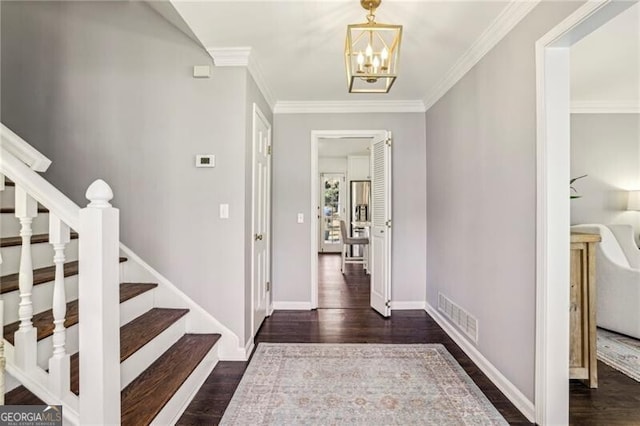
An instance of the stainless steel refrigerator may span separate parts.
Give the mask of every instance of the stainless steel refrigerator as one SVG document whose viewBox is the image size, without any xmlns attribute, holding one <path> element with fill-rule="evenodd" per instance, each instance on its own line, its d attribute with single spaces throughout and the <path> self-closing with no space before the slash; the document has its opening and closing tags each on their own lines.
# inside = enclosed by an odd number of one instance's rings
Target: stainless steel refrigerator
<svg viewBox="0 0 640 426">
<path fill-rule="evenodd" d="M 351 224 L 351 232 L 354 237 L 365 237 L 366 228 L 363 224 L 370 222 L 371 216 L 370 208 L 371 190 L 371 182 L 368 180 L 352 180 L 350 183 L 350 202 Z M 352 256 L 362 256 L 362 248 L 358 246 L 352 247 Z M 354 222 L 359 222 L 355 226 Z"/>
</svg>

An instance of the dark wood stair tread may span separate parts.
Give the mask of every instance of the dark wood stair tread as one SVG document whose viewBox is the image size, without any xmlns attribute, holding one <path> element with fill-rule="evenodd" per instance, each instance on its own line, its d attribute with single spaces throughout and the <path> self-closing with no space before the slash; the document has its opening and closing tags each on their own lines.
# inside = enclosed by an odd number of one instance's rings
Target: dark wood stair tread
<svg viewBox="0 0 640 426">
<path fill-rule="evenodd" d="M 169 327 L 180 318 L 188 313 L 190 309 L 179 309 L 153 308 L 137 318 L 126 324 L 120 330 L 120 343 L 121 363 L 129 357 Z"/>
<path fill-rule="evenodd" d="M 170 348 L 148 368 L 129 384 L 121 393 L 121 425 L 148 425 L 157 415 L 212 348 L 221 335 L 214 334 L 185 334 Z"/>
<path fill-rule="evenodd" d="M 5 186 L 14 187 L 15 187 L 15 183 L 14 182 L 10 180 L 5 177 Z"/>
<path fill-rule="evenodd" d="M 5 237 L 0 239 L 0 247 L 7 247 L 18 246 L 22 245 L 22 238 L 19 236 L 14 236 L 12 237 Z M 31 244 L 45 243 L 49 242 L 49 234 L 38 234 L 31 237 Z M 79 235 L 75 232 L 71 232 L 70 239 L 77 239 Z"/>
<path fill-rule="evenodd" d="M 37 341 L 41 340 L 53 334 L 54 327 L 53 320 L 53 310 L 49 310 L 33 315 L 32 320 L 33 326 L 37 328 Z M 67 308 L 64 327 L 68 328 L 78 323 L 78 301 L 75 300 L 67 303 Z M 19 328 L 20 321 L 17 321 L 4 326 L 4 337 L 9 343 L 14 344 L 14 334 Z"/>
<path fill-rule="evenodd" d="M 0 213 L 5 214 L 15 214 L 15 208 L 13 207 L 3 207 L 5 208 L 0 208 Z M 38 206 L 37 211 L 39 213 L 49 213 L 49 211 L 46 207 Z"/>
<path fill-rule="evenodd" d="M 155 283 L 122 283 L 120 286 L 120 304 L 135 297 L 139 295 L 155 288 L 159 285 Z"/>
<path fill-rule="evenodd" d="M 18 386 L 18 387 L 10 391 L 5 394 L 5 405 L 45 405 L 45 403 L 25 387 L 23 386 Z"/>
<path fill-rule="evenodd" d="M 34 315 L 32 319 L 33 324 L 37 329 L 37 339 L 38 341 L 52 335 L 54 329 L 53 320 L 53 312 L 51 309 Z M 124 283 L 120 285 L 120 303 L 122 303 L 124 298 L 127 300 L 155 287 L 157 285 L 151 284 L 146 284 L 146 290 L 140 284 Z M 70 327 L 78 323 L 78 301 L 75 300 L 67 303 L 67 308 L 65 322 L 65 327 Z M 14 333 L 19 329 L 19 320 L 10 324 L 4 325 L 4 338 L 12 344 L 14 344 Z"/>
<path fill-rule="evenodd" d="M 49 266 L 33 270 L 33 285 L 43 284 L 54 280 L 55 276 L 55 266 Z M 0 294 L 2 294 L 13 291 L 18 290 L 19 286 L 19 273 L 12 274 L 0 277 Z M 67 277 L 79 274 L 78 273 L 78 260 L 64 263 L 64 276 Z M 127 257 L 120 257 L 118 261 L 123 262 L 127 261 Z"/>
<path fill-rule="evenodd" d="M 190 311 L 187 309 L 154 308 L 120 328 L 120 349 L 121 357 L 120 362 L 124 361 L 139 349 L 149 342 L 183 316 Z M 79 354 L 74 354 L 71 358 L 71 389 L 75 394 L 79 394 Z"/>
</svg>

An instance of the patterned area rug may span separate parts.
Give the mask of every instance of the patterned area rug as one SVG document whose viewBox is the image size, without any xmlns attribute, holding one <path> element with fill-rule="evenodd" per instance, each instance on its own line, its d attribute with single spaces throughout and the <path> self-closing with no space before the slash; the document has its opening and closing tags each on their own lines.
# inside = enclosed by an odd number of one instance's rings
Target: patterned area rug
<svg viewBox="0 0 640 426">
<path fill-rule="evenodd" d="M 445 348 L 439 344 L 394 345 L 390 344 L 284 344 L 260 343 L 221 421 L 221 425 L 296 425 L 300 424 L 423 425 L 507 425 L 504 419 Z"/>
<path fill-rule="evenodd" d="M 640 340 L 629 337 L 598 328 L 597 331 L 597 355 L 598 359 L 615 369 L 640 382 Z"/>
</svg>

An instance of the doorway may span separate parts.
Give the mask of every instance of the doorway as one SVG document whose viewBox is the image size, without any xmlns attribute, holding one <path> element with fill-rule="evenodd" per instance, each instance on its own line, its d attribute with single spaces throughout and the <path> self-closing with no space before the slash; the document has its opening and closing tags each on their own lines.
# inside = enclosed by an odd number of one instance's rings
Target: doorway
<svg viewBox="0 0 640 426">
<path fill-rule="evenodd" d="M 311 237 L 311 308 L 373 308 L 386 317 L 390 314 L 389 303 L 391 288 L 390 271 L 391 243 L 390 216 L 390 165 L 390 132 L 384 131 L 311 131 L 311 190 L 312 196 Z M 344 274 L 341 270 L 343 246 L 340 229 L 341 220 L 348 237 L 365 237 L 373 227 L 374 196 L 372 196 L 374 167 L 383 167 L 378 174 L 379 185 L 378 202 L 378 224 L 389 228 L 377 231 L 384 237 L 379 243 L 377 265 L 379 273 L 371 275 L 374 266 L 368 256 L 370 245 L 349 247 L 346 255 L 363 259 L 363 263 L 348 263 L 344 265 Z M 374 141 L 385 144 L 389 149 L 377 152 L 382 156 L 377 163 L 372 161 L 371 154 Z M 377 283 L 377 293 L 373 295 L 370 282 Z M 370 192 L 363 196 L 363 191 Z"/>
<path fill-rule="evenodd" d="M 271 237 L 270 233 L 271 215 L 271 125 L 255 103 L 253 103 L 252 147 L 252 211 L 251 292 L 251 323 L 252 337 L 256 334 L 262 323 L 268 315 L 271 290 L 270 285 L 270 247 Z"/>
<path fill-rule="evenodd" d="M 569 295 L 567 287 L 569 280 L 569 241 L 570 211 L 568 183 L 570 179 L 570 114 L 569 77 L 570 47 L 637 2 L 618 2 L 605 0 L 589 2 L 580 8 L 543 37 L 536 43 L 537 131 L 537 160 L 536 312 L 535 421 L 539 424 L 568 424 L 569 388 Z"/>
</svg>

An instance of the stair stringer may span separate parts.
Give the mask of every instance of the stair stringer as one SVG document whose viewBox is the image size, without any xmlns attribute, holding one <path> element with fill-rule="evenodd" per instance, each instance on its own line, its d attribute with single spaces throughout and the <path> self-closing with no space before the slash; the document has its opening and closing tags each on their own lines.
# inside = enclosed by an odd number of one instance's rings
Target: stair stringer
<svg viewBox="0 0 640 426">
<path fill-rule="evenodd" d="M 218 349 L 218 356 L 219 360 L 246 361 L 249 354 L 241 343 L 237 335 L 219 321 L 156 270 L 144 261 L 129 248 L 121 242 L 120 247 L 122 253 L 129 261 L 121 264 L 121 281 L 126 282 L 155 282 L 159 285 L 154 291 L 155 305 L 170 308 L 185 308 L 190 309 L 186 333 L 216 333 L 222 336 L 214 347 Z"/>
<path fill-rule="evenodd" d="M 5 340 L 6 371 L 16 380 L 26 387 L 31 392 L 43 401 L 54 401 L 53 403 L 49 402 L 49 404 L 59 404 L 63 405 L 63 424 L 75 425 L 79 425 L 79 399 L 75 394 L 68 392 L 66 396 L 61 399 L 53 394 L 48 388 L 49 375 L 40 367 L 36 367 L 29 371 L 28 373 L 15 367 L 14 360 L 14 347 Z"/>
</svg>

